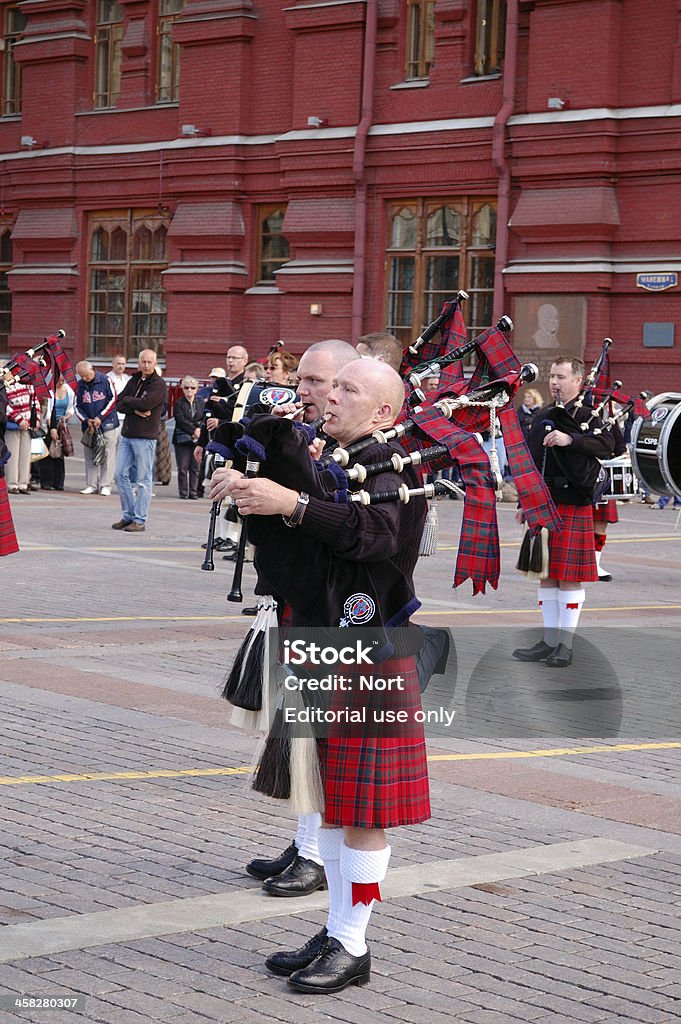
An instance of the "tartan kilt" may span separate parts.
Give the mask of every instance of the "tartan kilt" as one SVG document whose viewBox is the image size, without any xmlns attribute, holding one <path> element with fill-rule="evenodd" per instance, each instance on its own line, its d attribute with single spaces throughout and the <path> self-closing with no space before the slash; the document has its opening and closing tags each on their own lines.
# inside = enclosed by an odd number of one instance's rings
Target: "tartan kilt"
<svg viewBox="0 0 681 1024">
<path fill-rule="evenodd" d="M 558 512 L 564 522 L 560 531 L 550 531 L 549 536 L 549 578 L 569 582 L 586 582 L 599 580 L 595 555 L 593 528 L 593 509 L 592 505 L 576 506 L 557 504 Z"/>
<path fill-rule="evenodd" d="M 423 822 L 430 817 L 429 785 L 423 724 L 413 720 L 413 713 L 421 710 L 419 683 L 413 657 L 396 657 L 371 670 L 373 676 L 403 676 L 403 689 L 373 693 L 359 692 L 354 684 L 351 692 L 334 693 L 331 709 L 364 707 L 407 711 L 409 721 L 403 725 L 369 727 L 337 724 L 330 727 L 327 737 L 318 743 L 325 796 L 325 821 L 331 825 L 361 828 L 386 828 Z"/>
<path fill-rule="evenodd" d="M 593 510 L 593 516 L 594 522 L 613 524 L 619 521 L 618 509 L 615 501 L 608 501 L 596 505 Z"/>
<path fill-rule="evenodd" d="M 7 491 L 6 481 L 4 477 L 0 477 L 0 556 L 8 555 L 19 551 L 19 547 L 15 533 Z"/>
</svg>

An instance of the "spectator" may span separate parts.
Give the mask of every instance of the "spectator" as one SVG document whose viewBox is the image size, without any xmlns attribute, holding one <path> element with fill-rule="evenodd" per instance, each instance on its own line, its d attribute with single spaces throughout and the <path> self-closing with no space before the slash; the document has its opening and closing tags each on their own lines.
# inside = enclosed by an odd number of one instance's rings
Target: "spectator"
<svg viewBox="0 0 681 1024">
<path fill-rule="evenodd" d="M 530 430 L 534 419 L 543 405 L 543 400 L 539 391 L 533 388 L 529 388 L 524 391 L 522 403 L 518 411 L 518 419 L 526 441 L 529 437 Z"/>
<path fill-rule="evenodd" d="M 174 408 L 175 426 L 172 441 L 174 448 L 178 474 L 178 492 L 181 499 L 198 499 L 199 465 L 193 457 L 194 449 L 200 436 L 204 413 L 204 403 L 197 398 L 198 381 L 190 376 L 185 376 L 182 381 L 182 395 L 176 403 Z"/>
<path fill-rule="evenodd" d="M 10 505 L 7 495 L 7 488 L 5 480 L 5 467 L 9 459 L 9 453 L 5 443 L 5 438 L 7 398 L 5 389 L 0 382 L 0 556 L 5 556 L 17 552 L 19 548 L 14 528 Z M 5 364 L 0 363 L 0 367 Z"/>
<path fill-rule="evenodd" d="M 126 371 L 126 357 L 121 354 L 116 354 L 112 360 L 112 369 L 106 375 L 110 382 L 117 398 L 121 394 L 130 379 L 130 375 Z M 105 486 L 110 489 L 113 483 L 113 472 L 115 468 L 117 449 L 124 418 L 123 414 L 118 411 L 119 421 L 119 427 L 114 435 L 110 438 L 110 442 L 113 448 L 113 457 L 111 465 L 112 474 L 111 479 L 105 481 Z"/>
<path fill-rule="evenodd" d="M 164 400 L 161 416 L 161 420 L 155 456 L 155 465 L 153 477 L 154 482 L 167 487 L 171 483 L 172 471 L 172 461 L 170 445 L 167 428 L 167 402 Z M 162 373 L 158 365 L 155 372 L 162 378 Z"/>
<path fill-rule="evenodd" d="M 665 495 L 658 496 L 658 501 L 649 507 L 652 509 L 659 510 L 663 510 L 667 508 L 672 500 L 671 496 Z M 681 499 L 677 496 L 673 496 L 673 508 L 676 509 L 681 508 Z"/>
<path fill-rule="evenodd" d="M 293 376 L 298 364 L 298 359 L 285 349 L 279 349 L 269 355 L 266 370 L 266 378 L 268 383 L 289 386 L 294 378 Z"/>
<path fill-rule="evenodd" d="M 31 458 L 31 429 L 37 426 L 40 414 L 40 408 L 32 386 L 19 382 L 7 386 L 7 419 L 5 441 L 11 456 L 6 466 L 7 488 L 10 494 L 28 494 L 30 490 Z"/>
<path fill-rule="evenodd" d="M 46 442 L 50 447 L 50 442 L 59 440 L 57 427 L 60 420 L 68 421 L 74 413 L 75 403 L 75 393 L 60 374 L 55 387 L 55 393 L 47 401 L 43 423 L 43 426 L 47 433 Z M 41 489 L 63 491 L 65 480 L 65 460 L 63 454 L 56 457 L 49 455 L 38 463 Z"/>
<path fill-rule="evenodd" d="M 152 478 L 155 452 L 167 390 L 165 382 L 156 372 L 156 353 L 152 350 L 143 350 L 139 356 L 139 368 L 126 386 L 119 399 L 119 407 L 126 415 L 119 444 L 115 476 L 121 502 L 122 518 L 111 528 L 132 533 L 145 531 L 152 491 Z"/>
<path fill-rule="evenodd" d="M 75 368 L 80 378 L 76 392 L 75 413 L 82 425 L 86 482 L 86 486 L 80 493 L 86 495 L 98 493 L 108 497 L 111 493 L 111 483 L 113 476 L 119 419 L 115 408 L 116 402 L 116 394 L 107 376 L 93 368 L 92 364 L 87 361 L 80 361 Z M 92 446 L 88 444 L 97 428 L 102 430 L 106 446 L 105 458 L 99 466 L 94 464 Z"/>
</svg>

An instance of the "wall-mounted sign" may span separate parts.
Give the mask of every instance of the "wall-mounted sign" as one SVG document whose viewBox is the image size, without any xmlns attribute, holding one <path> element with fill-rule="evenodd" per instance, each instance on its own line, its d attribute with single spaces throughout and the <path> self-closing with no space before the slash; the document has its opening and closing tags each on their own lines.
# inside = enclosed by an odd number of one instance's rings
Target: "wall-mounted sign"
<svg viewBox="0 0 681 1024">
<path fill-rule="evenodd" d="M 678 272 L 668 272 L 666 273 L 638 273 L 636 276 L 636 286 L 651 291 L 659 291 L 678 286 Z"/>
</svg>

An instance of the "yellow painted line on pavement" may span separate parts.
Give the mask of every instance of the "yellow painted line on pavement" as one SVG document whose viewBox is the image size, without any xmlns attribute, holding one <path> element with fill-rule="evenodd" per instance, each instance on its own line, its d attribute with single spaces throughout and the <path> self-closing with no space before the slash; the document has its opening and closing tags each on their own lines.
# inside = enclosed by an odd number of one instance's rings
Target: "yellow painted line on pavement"
<svg viewBox="0 0 681 1024">
<path fill-rule="evenodd" d="M 615 539 L 608 536 L 608 547 L 618 544 L 645 543 L 651 543 L 661 541 L 681 541 L 681 532 L 670 536 L 651 536 Z M 500 542 L 500 548 L 520 548 L 521 540 L 509 542 Z M 438 551 L 454 551 L 458 550 L 458 545 L 452 545 L 448 546 L 442 545 L 438 545 Z"/>
<path fill-rule="evenodd" d="M 509 751 L 478 753 L 461 753 L 441 755 L 428 755 L 428 761 L 459 761 L 516 759 L 540 757 L 550 757 L 588 754 L 606 752 L 610 753 L 617 752 L 640 751 L 672 749 L 681 749 L 681 742 L 661 742 L 655 743 L 619 744 L 585 747 L 540 749 L 527 751 Z"/>
<path fill-rule="evenodd" d="M 429 609 L 418 611 L 413 616 L 424 615 L 432 616 L 445 615 L 489 615 L 494 616 L 522 614 L 537 614 L 537 608 L 509 609 L 470 609 L 438 611 Z M 586 615 L 599 612 L 664 610 L 676 610 L 681 609 L 681 605 L 666 604 L 662 605 L 583 607 L 581 614 Z"/>
<path fill-rule="evenodd" d="M 42 617 L 0 618 L 0 624 L 15 623 L 38 623 L 49 624 L 97 622 L 133 622 L 137 621 L 160 622 L 164 621 L 173 622 L 193 622 L 206 621 L 213 622 L 243 620 L 241 615 L 228 616 L 222 615 L 178 616 L 179 615 L 165 616 L 154 615 L 156 616 L 115 616 L 52 618 Z"/>
<path fill-rule="evenodd" d="M 0 777 L 0 785 L 22 785 L 60 782 L 119 781 L 190 777 L 194 778 L 250 774 L 255 770 L 251 765 L 234 768 L 217 768 L 144 771 L 86 773 L 80 774 L 70 773 L 36 776 Z M 619 744 L 587 747 L 538 749 L 526 751 L 511 751 L 460 753 L 437 755 L 428 755 L 427 760 L 432 762 L 445 761 L 495 760 L 592 754 L 674 749 L 681 749 L 681 742 L 669 742 Z"/>
<path fill-rule="evenodd" d="M 124 622 L 214 622 L 243 621 L 241 614 L 229 616 L 225 615 L 167 616 L 115 616 L 52 618 L 44 617 L 0 617 L 0 624 L 44 624 Z M 417 611 L 415 615 L 486 615 L 537 614 L 537 608 L 507 609 L 453 609 L 443 611 L 429 610 Z M 661 604 L 656 605 L 585 607 L 582 612 L 583 615 L 598 612 L 665 610 L 681 610 L 681 604 Z"/>
</svg>

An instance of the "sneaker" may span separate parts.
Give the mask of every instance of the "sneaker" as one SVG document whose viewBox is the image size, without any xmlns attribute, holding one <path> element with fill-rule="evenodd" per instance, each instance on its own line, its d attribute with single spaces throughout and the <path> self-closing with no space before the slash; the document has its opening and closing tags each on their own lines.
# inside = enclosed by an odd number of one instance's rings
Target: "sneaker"
<svg viewBox="0 0 681 1024">
<path fill-rule="evenodd" d="M 91 486 L 86 487 L 80 491 L 80 494 L 84 495 L 88 495 L 96 493 L 96 488 Z"/>
<path fill-rule="evenodd" d="M 133 521 L 128 523 L 123 528 L 125 532 L 133 533 L 134 532 L 145 532 L 145 525 Z"/>
<path fill-rule="evenodd" d="M 111 488 L 109 487 L 102 487 L 100 490 L 100 495 L 105 496 L 110 496 L 111 494 Z"/>
</svg>

